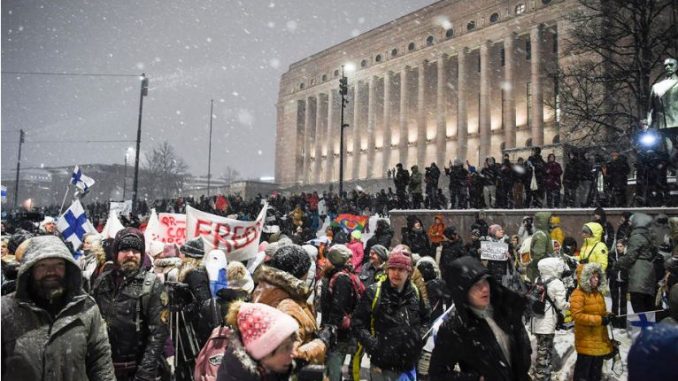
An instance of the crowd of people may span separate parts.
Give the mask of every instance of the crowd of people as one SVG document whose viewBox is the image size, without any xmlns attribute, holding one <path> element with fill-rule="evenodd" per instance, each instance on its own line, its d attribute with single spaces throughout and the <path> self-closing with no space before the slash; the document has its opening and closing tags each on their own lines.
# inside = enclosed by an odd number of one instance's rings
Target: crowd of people
<svg viewBox="0 0 678 381">
<path fill-rule="evenodd" d="M 317 194 L 270 198 L 267 222 L 281 229 L 263 234 L 256 259 L 220 263 L 225 280 L 213 281 L 207 268 L 212 259 L 226 256 L 218 250 L 207 250 L 201 237 L 179 246 L 144 240 L 143 223 L 119 231 L 112 239 L 89 233 L 84 237 L 82 247 L 69 249 L 55 230 L 54 219 L 45 218 L 36 233 L 18 229 L 2 243 L 2 376 L 9 379 L 98 380 L 215 379 L 219 380 L 360 379 L 365 357 L 369 358 L 369 378 L 373 380 L 429 379 L 550 380 L 557 370 L 553 360 L 555 330 L 573 330 L 576 357 L 574 380 L 601 380 L 604 360 L 615 356 L 616 348 L 607 327 L 626 328 L 627 294 L 634 313 L 659 310 L 668 303 L 668 316 L 657 328 L 643 331 L 628 356 L 629 380 L 647 379 L 648 366 L 661 379 L 676 378 L 674 363 L 656 361 L 676 353 L 678 300 L 678 219 L 626 212 L 616 229 L 599 207 L 579 232 L 565 232 L 552 212 L 540 211 L 524 218 L 518 232 L 506 232 L 502 226 L 478 219 L 466 237 L 441 215 L 427 228 L 416 215 L 410 215 L 398 238 L 386 219 L 378 219 L 373 231 L 348 230 L 331 223 L 321 235 L 320 212 L 330 213 Z M 261 210 L 261 199 L 237 203 L 228 198 L 204 203 L 205 209 L 240 215 Z M 338 200 L 337 210 L 361 210 L 360 196 Z M 579 248 L 573 234 L 580 234 L 583 244 Z M 183 204 L 167 206 L 180 213 Z M 536 336 L 536 347 L 530 345 L 530 335 Z M 607 305 L 604 295 L 609 293 L 612 303 Z"/>
</svg>

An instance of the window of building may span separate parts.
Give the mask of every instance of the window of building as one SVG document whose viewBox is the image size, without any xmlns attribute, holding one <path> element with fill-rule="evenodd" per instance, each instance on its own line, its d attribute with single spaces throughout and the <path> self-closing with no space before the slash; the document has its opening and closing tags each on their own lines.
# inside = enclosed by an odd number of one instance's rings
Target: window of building
<svg viewBox="0 0 678 381">
<path fill-rule="evenodd" d="M 415 48 L 415 44 L 416 43 L 413 42 L 409 43 L 408 48 L 409 51 L 413 51 Z"/>
<path fill-rule="evenodd" d="M 542 0 L 542 4 L 547 5 L 552 2 L 550 1 L 552 0 Z"/>
<path fill-rule="evenodd" d="M 473 21 L 469 21 L 467 25 L 467 30 L 469 31 L 474 30 L 476 26 L 476 22 L 472 20 Z"/>
<path fill-rule="evenodd" d="M 553 39 L 552 52 L 557 55 L 559 46 L 558 45 L 558 34 L 557 30 L 555 30 L 552 35 L 553 35 Z"/>
<path fill-rule="evenodd" d="M 362 60 L 360 66 L 361 64 L 362 69 L 363 68 L 367 67 L 367 60 L 363 59 L 365 60 Z"/>
<path fill-rule="evenodd" d="M 505 48 L 503 47 L 501 48 L 500 49 L 500 60 L 502 68 L 504 65 L 505 67 Z"/>
<path fill-rule="evenodd" d="M 559 144 L 560 142 L 560 135 L 558 134 L 556 134 L 553 139 L 552 142 L 552 144 Z"/>
<path fill-rule="evenodd" d="M 530 40 L 526 40 L 525 44 L 526 60 L 531 60 L 531 42 Z"/>
<path fill-rule="evenodd" d="M 479 54 L 477 62 L 477 70 L 480 74 L 481 68 L 481 59 Z"/>
<path fill-rule="evenodd" d="M 301 84 L 300 82 L 299 89 L 302 90 L 305 88 L 305 84 L 302 82 Z"/>
<path fill-rule="evenodd" d="M 334 77 L 338 77 L 339 75 L 339 71 L 337 68 L 334 72 Z"/>
<path fill-rule="evenodd" d="M 393 57 L 397 56 L 398 52 L 399 51 L 395 48 L 391 50 L 391 56 Z"/>
<path fill-rule="evenodd" d="M 445 34 L 446 38 L 450 38 L 454 36 L 454 30 L 451 28 L 447 30 Z"/>
<path fill-rule="evenodd" d="M 428 46 L 432 46 L 434 43 L 434 37 L 432 36 L 428 36 L 426 40 L 426 45 Z"/>
<path fill-rule="evenodd" d="M 525 6 L 526 5 L 521 3 L 515 6 L 515 14 L 518 15 L 522 14 L 524 13 L 526 8 Z"/>
<path fill-rule="evenodd" d="M 499 19 L 499 13 L 494 12 L 490 17 L 490 22 L 493 23 L 497 22 Z"/>
<path fill-rule="evenodd" d="M 528 147 L 532 147 L 532 138 L 528 138 L 525 143 L 525 146 Z"/>
<path fill-rule="evenodd" d="M 321 76 L 323 82 L 327 81 L 327 74 L 323 74 L 322 77 Z"/>
<path fill-rule="evenodd" d="M 375 57 L 375 61 L 377 62 L 381 62 L 382 60 L 382 56 L 383 55 L 379 54 Z"/>
<path fill-rule="evenodd" d="M 531 128 L 531 121 L 532 101 L 531 83 L 529 80 L 526 84 L 526 95 L 527 115 L 527 126 Z"/>
</svg>

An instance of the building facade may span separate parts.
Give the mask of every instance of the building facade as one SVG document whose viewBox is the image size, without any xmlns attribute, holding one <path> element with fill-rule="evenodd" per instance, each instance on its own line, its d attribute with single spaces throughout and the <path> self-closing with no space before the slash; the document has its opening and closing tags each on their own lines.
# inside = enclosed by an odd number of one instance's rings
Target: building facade
<svg viewBox="0 0 678 381">
<path fill-rule="evenodd" d="M 402 162 L 407 167 L 416 164 L 422 168 L 435 161 L 441 168 L 454 159 L 468 160 L 473 165 L 481 164 L 489 155 L 499 159 L 503 150 L 552 144 L 560 142 L 557 105 L 558 85 L 554 72 L 572 59 L 563 55 L 568 25 L 565 16 L 577 7 L 576 0 L 442 0 L 293 64 L 281 78 L 277 114 L 276 159 L 276 182 L 283 186 L 331 183 L 339 179 L 341 97 L 339 93 L 339 80 L 348 64 L 356 69 L 345 73 L 349 87 L 343 121 L 350 126 L 344 129 L 344 180 L 387 178 L 387 170 Z"/>
</svg>

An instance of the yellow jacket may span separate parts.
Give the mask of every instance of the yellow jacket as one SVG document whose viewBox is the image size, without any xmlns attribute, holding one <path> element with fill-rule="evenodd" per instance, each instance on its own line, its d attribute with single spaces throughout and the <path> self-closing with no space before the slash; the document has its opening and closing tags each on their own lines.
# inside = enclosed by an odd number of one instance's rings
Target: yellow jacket
<svg viewBox="0 0 678 381">
<path fill-rule="evenodd" d="M 591 276 L 594 272 L 598 272 L 600 277 L 600 284 L 604 284 L 604 271 L 602 271 L 600 265 L 596 263 L 587 263 L 581 270 L 579 278 L 579 286 L 575 289 L 570 297 L 570 306 L 573 319 L 575 324 L 574 328 L 575 338 L 575 348 L 578 354 L 593 356 L 603 356 L 611 353 L 613 349 L 612 344 L 608 336 L 608 330 L 606 326 L 602 325 L 602 319 L 607 313 L 604 297 L 598 288 L 592 289 L 589 280 Z"/>
<path fill-rule="evenodd" d="M 554 240 L 558 241 L 562 247 L 562 245 L 565 237 L 563 230 L 560 226 L 560 217 L 554 216 L 553 215 L 550 219 L 550 224 L 554 226 L 550 233 L 550 237 Z"/>
<path fill-rule="evenodd" d="M 608 249 L 605 243 L 601 241 L 603 229 L 601 225 L 595 222 L 590 222 L 583 225 L 586 226 L 592 231 L 593 235 L 585 240 L 580 250 L 579 257 L 580 262 L 587 260 L 590 263 L 599 263 L 603 272 L 605 272 L 608 264 Z"/>
</svg>

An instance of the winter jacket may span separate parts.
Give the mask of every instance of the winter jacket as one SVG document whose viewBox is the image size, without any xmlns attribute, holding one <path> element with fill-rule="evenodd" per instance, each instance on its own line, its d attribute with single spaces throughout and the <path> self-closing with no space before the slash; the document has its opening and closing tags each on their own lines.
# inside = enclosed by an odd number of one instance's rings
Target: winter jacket
<svg viewBox="0 0 678 381">
<path fill-rule="evenodd" d="M 555 216 L 551 216 L 550 222 L 553 227 L 550 233 L 550 237 L 554 240 L 558 241 L 562 247 L 562 245 L 565 237 L 563 230 L 560 226 L 561 220 L 560 222 L 560 217 Z"/>
<path fill-rule="evenodd" d="M 533 155 L 528 158 L 528 164 L 532 167 L 534 171 L 534 175 L 539 186 L 539 188 L 543 188 L 546 174 L 546 163 L 540 153 L 536 155 Z"/>
<path fill-rule="evenodd" d="M 466 251 L 464 247 L 463 241 L 460 239 L 453 241 L 444 241 L 442 244 L 442 248 L 440 260 L 440 268 L 443 278 L 445 278 L 444 275 L 448 270 L 452 264 L 455 260 L 462 257 L 466 255 Z"/>
<path fill-rule="evenodd" d="M 195 331 L 200 347 L 204 346 L 211 334 L 213 329 L 217 327 L 223 320 L 216 308 L 210 289 L 208 272 L 203 265 L 197 268 L 190 263 L 185 262 L 180 269 L 179 278 L 179 282 L 187 284 L 190 291 L 193 296 L 185 310 L 188 314 L 187 318 L 191 323 Z"/>
<path fill-rule="evenodd" d="M 462 164 L 454 166 L 450 168 L 446 168 L 445 171 L 450 180 L 448 185 L 449 189 L 465 189 L 468 185 L 467 179 L 468 177 L 468 171 L 464 168 Z"/>
<path fill-rule="evenodd" d="M 629 274 L 627 270 L 623 270 L 619 268 L 617 264 L 619 260 L 626 254 L 624 253 L 620 253 L 615 249 L 609 253 L 608 258 L 608 273 L 606 274 L 610 282 L 623 283 L 627 283 L 629 279 Z"/>
<path fill-rule="evenodd" d="M 480 318 L 469 308 L 467 296 L 470 288 L 488 272 L 476 258 L 465 257 L 455 261 L 446 279 L 456 307 L 451 314 L 441 325 L 435 339 L 435 347 L 430 360 L 429 375 L 431 381 L 466 380 L 478 380 L 481 375 L 486 380 L 529 380 L 528 372 L 530 367 L 531 348 L 529 339 L 522 321 L 522 315 L 526 306 L 526 298 L 502 286 L 492 278 L 488 278 L 490 285 L 492 318 L 499 328 L 508 336 L 510 359 L 506 358 L 486 319 Z"/>
<path fill-rule="evenodd" d="M 238 334 L 234 332 L 228 339 L 228 344 L 217 373 L 217 381 L 285 381 L 289 379 L 289 375 L 284 375 L 271 373 L 267 373 L 262 366 L 247 353 Z"/>
<path fill-rule="evenodd" d="M 608 331 L 606 326 L 602 325 L 602 319 L 607 313 L 604 297 L 598 288 L 592 289 L 589 280 L 594 272 L 598 272 L 600 276 L 600 280 L 599 284 L 605 284 L 605 275 L 601 267 L 598 263 L 593 262 L 584 265 L 579 274 L 579 286 L 575 289 L 570 297 L 571 312 L 575 325 L 575 348 L 578 354 L 593 356 L 603 356 L 612 352 L 612 345 L 608 335 Z"/>
<path fill-rule="evenodd" d="M 427 234 L 423 229 L 419 230 L 415 230 L 410 228 L 410 229 L 405 230 L 402 239 L 402 243 L 410 247 L 411 251 L 421 256 L 430 255 L 430 246 Z"/>
<path fill-rule="evenodd" d="M 567 188 L 571 189 L 577 187 L 579 180 L 580 175 L 578 169 L 580 166 L 579 161 L 580 159 L 575 156 L 570 156 L 570 161 L 566 163 L 562 179 L 563 185 Z"/>
<path fill-rule="evenodd" d="M 345 270 L 341 268 L 332 267 L 326 272 L 321 285 L 321 297 L 320 301 L 321 319 L 321 327 L 332 326 L 337 327 L 337 341 L 342 342 L 346 342 L 351 339 L 349 330 L 341 329 L 343 319 L 345 315 L 350 315 L 356 307 L 356 302 L 357 298 L 349 277 L 343 275 L 337 276 L 331 292 L 330 291 L 330 281 L 337 272 Z"/>
<path fill-rule="evenodd" d="M 654 253 L 649 229 L 652 219 L 649 215 L 642 213 L 634 213 L 631 219 L 632 229 L 627 247 L 626 254 L 619 259 L 617 263 L 618 269 L 629 271 L 629 292 L 654 296 L 656 283 L 655 274 L 653 263 Z"/>
<path fill-rule="evenodd" d="M 530 250 L 532 261 L 527 267 L 527 276 L 530 281 L 534 281 L 539 274 L 537 266 L 538 262 L 553 252 L 553 247 L 551 238 L 549 234 L 549 224 L 551 213 L 549 212 L 536 212 L 534 218 L 534 225 L 535 231 L 531 238 Z"/>
<path fill-rule="evenodd" d="M 606 176 L 605 181 L 608 186 L 625 190 L 628 180 L 628 176 L 630 172 L 630 168 L 626 160 L 622 155 L 615 160 L 609 161 L 606 165 Z"/>
<path fill-rule="evenodd" d="M 600 224 L 594 222 L 590 222 L 583 225 L 590 229 L 593 234 L 591 237 L 585 239 L 579 253 L 579 263 L 598 263 L 601 267 L 603 271 L 606 271 L 608 263 L 608 249 L 604 242 L 601 242 L 601 239 L 603 230 Z"/>
<path fill-rule="evenodd" d="M 422 175 L 419 171 L 416 165 L 412 167 L 412 172 L 410 176 L 408 187 L 408 191 L 412 194 L 422 194 Z"/>
<path fill-rule="evenodd" d="M 560 164 L 554 161 L 555 162 L 547 162 L 545 165 L 545 170 L 544 185 L 546 190 L 559 190 L 561 187 L 561 176 L 563 172 Z"/>
<path fill-rule="evenodd" d="M 410 181 L 410 176 L 409 172 L 405 169 L 399 169 L 396 173 L 394 177 L 394 184 L 398 192 L 404 192 L 408 185 Z"/>
<path fill-rule="evenodd" d="M 168 301 L 168 296 L 161 283 L 155 276 L 147 278 L 147 271 L 140 270 L 126 277 L 118 268 L 103 273 L 94 284 L 92 293 L 107 324 L 111 346 L 113 363 L 134 362 L 138 365 L 134 379 L 143 380 L 154 380 L 157 375 L 158 362 L 162 360 L 163 346 L 168 335 L 169 310 L 167 305 Z M 147 281 L 152 282 L 149 294 L 142 296 L 144 285 Z"/>
<path fill-rule="evenodd" d="M 345 245 L 352 251 L 351 262 L 353 266 L 355 272 L 359 274 L 361 270 L 363 262 L 363 258 L 365 257 L 365 254 L 362 241 L 351 240 L 350 242 Z M 368 255 L 369 257 L 369 252 Z"/>
<path fill-rule="evenodd" d="M 570 305 L 567 300 L 567 290 L 561 279 L 563 273 L 566 267 L 565 263 L 560 258 L 551 257 L 542 259 L 538 264 L 541 280 L 546 283 L 546 287 L 548 299 L 545 305 L 545 312 L 543 316 L 536 315 L 532 317 L 530 327 L 531 332 L 535 334 L 554 334 L 557 326 L 559 311 L 563 311 L 569 309 Z"/>
<path fill-rule="evenodd" d="M 428 232 L 428 236 L 431 244 L 435 245 L 440 244 L 443 240 L 443 233 L 445 229 L 445 224 L 443 223 L 434 223 L 429 227 Z"/>
<path fill-rule="evenodd" d="M 390 248 L 394 233 L 387 221 L 383 220 L 378 220 L 376 229 L 373 236 L 366 241 L 364 252 L 366 254 L 363 259 L 363 265 L 369 261 L 369 254 L 372 247 L 377 244 L 384 246 L 386 248 Z"/>
<path fill-rule="evenodd" d="M 297 358 L 305 361 L 319 364 L 324 362 L 326 344 L 315 336 L 318 329 L 313 308 L 307 302 L 310 291 L 305 282 L 284 271 L 263 264 L 255 274 L 257 285 L 252 294 L 252 302 L 266 304 L 276 308 L 292 317 L 298 322 L 299 326 L 297 343 L 299 346 L 297 350 Z"/>
<path fill-rule="evenodd" d="M 399 292 L 391 286 L 390 282 L 386 280 L 372 285 L 361 299 L 353 315 L 351 327 L 354 334 L 370 356 L 371 365 L 384 369 L 395 371 L 406 371 L 412 369 L 418 361 L 423 343 L 422 338 L 428 327 L 428 322 L 430 318 L 430 311 L 428 306 L 420 296 L 412 282 L 407 281 L 402 292 Z M 381 289 L 373 311 L 372 306 L 379 288 Z M 374 336 L 371 332 L 372 320 L 374 320 Z"/>
<path fill-rule="evenodd" d="M 370 263 L 363 265 L 359 278 L 365 287 L 365 288 L 369 288 L 369 286 L 383 279 L 386 277 L 385 270 L 383 264 L 381 268 L 376 268 Z"/>
<path fill-rule="evenodd" d="M 5 380 L 47 380 L 64 381 L 97 380 L 115 380 L 113 366 L 111 360 L 111 349 L 104 321 L 94 299 L 83 291 L 81 287 L 82 281 L 80 269 L 66 247 L 58 248 L 52 247 L 39 251 L 29 258 L 25 258 L 18 274 L 16 292 L 2 297 L 2 356 L 1 377 Z M 65 305 L 53 319 L 47 311 L 36 305 L 29 290 L 32 267 L 39 261 L 49 258 L 59 258 L 64 260 L 67 268 L 65 281 L 66 285 Z"/>
</svg>

